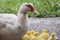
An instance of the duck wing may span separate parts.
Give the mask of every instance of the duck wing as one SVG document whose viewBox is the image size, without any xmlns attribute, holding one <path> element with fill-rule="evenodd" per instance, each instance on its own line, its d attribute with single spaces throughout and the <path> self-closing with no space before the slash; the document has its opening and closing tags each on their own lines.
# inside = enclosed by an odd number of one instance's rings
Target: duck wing
<svg viewBox="0 0 60 40">
<path fill-rule="evenodd" d="M 17 18 L 17 16 L 13 14 L 0 14 L 0 23 L 3 24 L 14 24 L 16 22 Z"/>
</svg>

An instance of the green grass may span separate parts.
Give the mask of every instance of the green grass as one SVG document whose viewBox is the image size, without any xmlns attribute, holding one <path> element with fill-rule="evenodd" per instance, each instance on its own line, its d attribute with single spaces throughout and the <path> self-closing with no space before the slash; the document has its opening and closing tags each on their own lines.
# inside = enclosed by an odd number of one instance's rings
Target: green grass
<svg viewBox="0 0 60 40">
<path fill-rule="evenodd" d="M 0 0 L 0 13 L 10 13 L 17 14 L 19 8 L 22 3 L 27 2 L 31 2 L 39 13 L 38 15 L 34 15 L 29 12 L 29 16 L 34 17 L 53 17 L 51 16 L 59 17 L 60 15 L 60 0 Z"/>
</svg>

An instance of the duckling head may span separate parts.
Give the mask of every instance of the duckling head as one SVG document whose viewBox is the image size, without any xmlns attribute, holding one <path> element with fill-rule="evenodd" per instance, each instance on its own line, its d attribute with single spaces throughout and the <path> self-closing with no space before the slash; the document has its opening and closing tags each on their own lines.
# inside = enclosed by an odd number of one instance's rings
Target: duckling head
<svg viewBox="0 0 60 40">
<path fill-rule="evenodd" d="M 38 37 L 36 36 L 39 36 L 39 34 L 40 33 L 36 32 L 35 31 L 34 36 Z"/>
<path fill-rule="evenodd" d="M 31 32 L 33 34 L 36 32 L 32 29 Z"/>
<path fill-rule="evenodd" d="M 56 33 L 53 32 L 51 35 L 53 37 L 55 37 Z"/>
<path fill-rule="evenodd" d="M 30 36 L 31 36 L 31 32 L 29 30 L 26 34 Z"/>
<path fill-rule="evenodd" d="M 48 30 L 44 29 L 42 32 L 48 33 Z"/>
</svg>

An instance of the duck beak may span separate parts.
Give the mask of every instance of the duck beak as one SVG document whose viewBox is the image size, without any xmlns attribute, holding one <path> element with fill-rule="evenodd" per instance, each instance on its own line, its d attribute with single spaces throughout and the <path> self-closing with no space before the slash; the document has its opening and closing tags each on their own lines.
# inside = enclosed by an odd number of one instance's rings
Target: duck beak
<svg viewBox="0 0 60 40">
<path fill-rule="evenodd" d="M 40 13 L 35 10 L 33 13 L 35 14 L 39 14 Z"/>
</svg>

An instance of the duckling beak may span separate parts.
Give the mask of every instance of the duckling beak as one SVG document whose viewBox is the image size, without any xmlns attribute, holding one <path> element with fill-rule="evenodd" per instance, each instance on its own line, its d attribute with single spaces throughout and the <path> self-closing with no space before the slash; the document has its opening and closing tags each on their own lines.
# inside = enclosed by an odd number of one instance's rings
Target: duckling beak
<svg viewBox="0 0 60 40">
<path fill-rule="evenodd" d="M 35 9 L 34 14 L 39 14 L 39 11 L 38 13 Z"/>
</svg>

